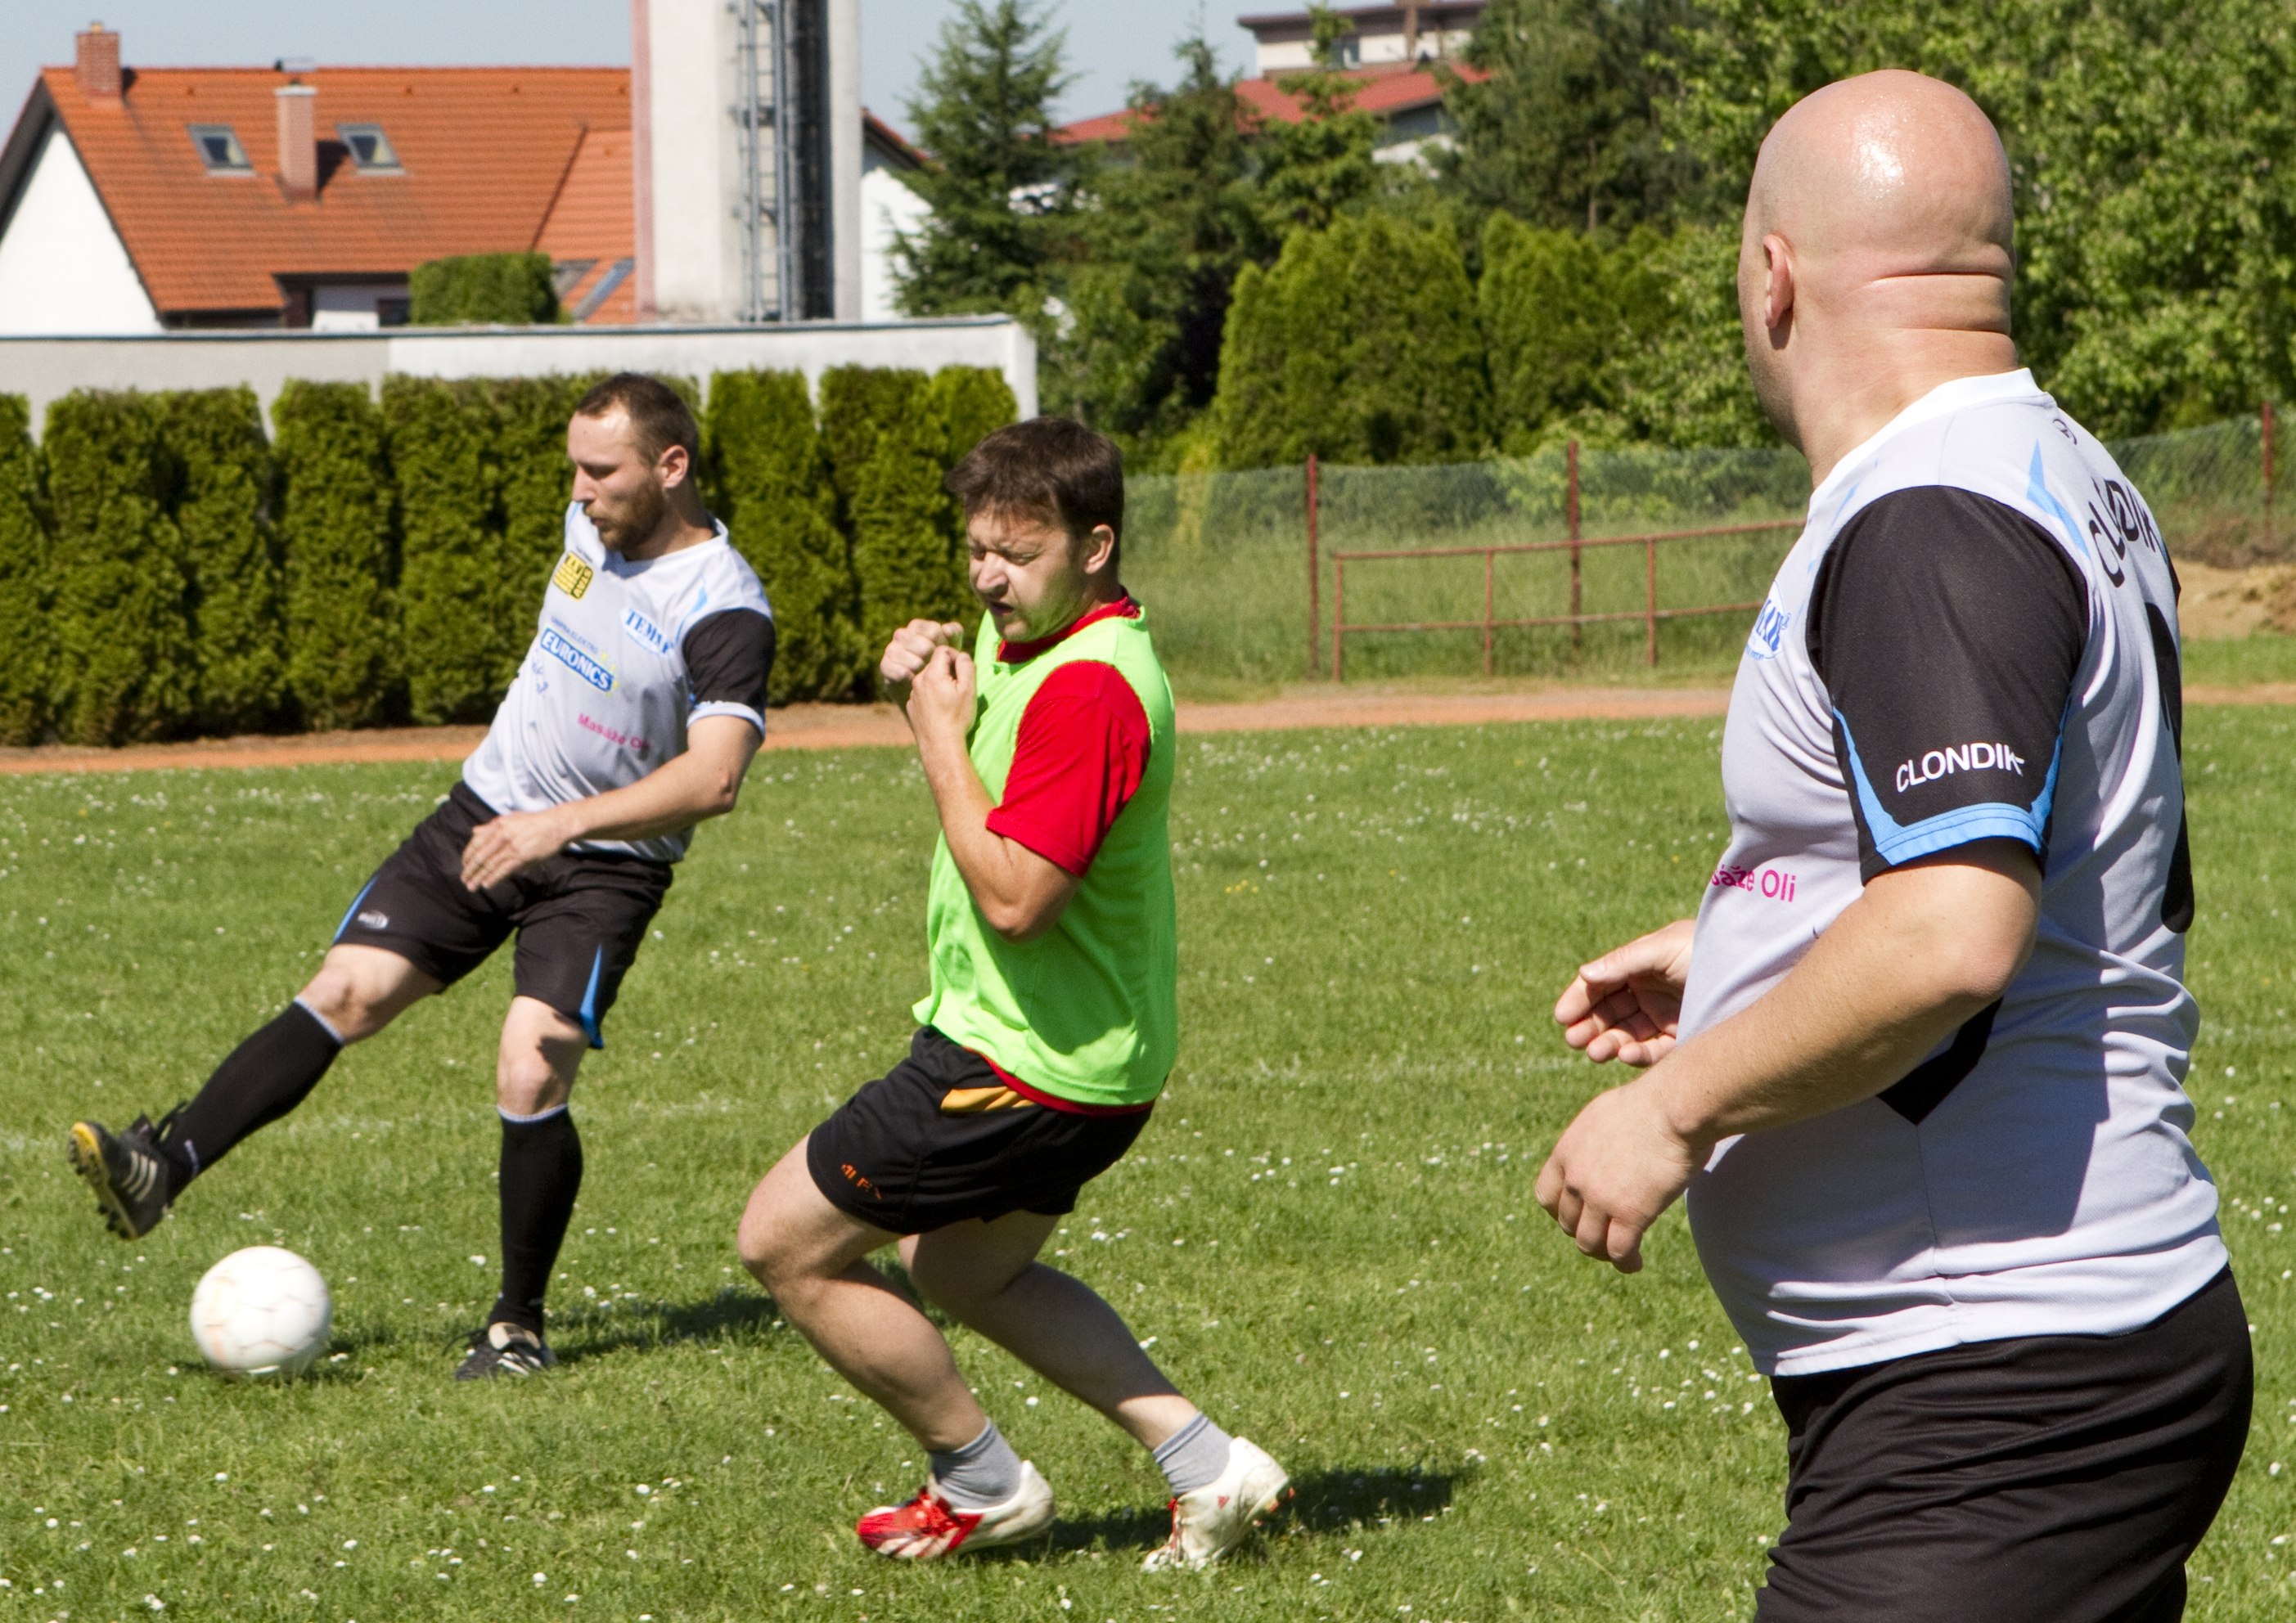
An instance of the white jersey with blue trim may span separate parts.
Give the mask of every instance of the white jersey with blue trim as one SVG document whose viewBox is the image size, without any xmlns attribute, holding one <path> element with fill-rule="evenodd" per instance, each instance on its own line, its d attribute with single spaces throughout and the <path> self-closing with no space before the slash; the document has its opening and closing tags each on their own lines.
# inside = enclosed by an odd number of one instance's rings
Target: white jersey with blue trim
<svg viewBox="0 0 2296 1623">
<path fill-rule="evenodd" d="M 718 523 L 712 540 L 634 562 L 606 547 L 579 504 L 567 509 L 563 553 L 550 577 L 534 641 L 482 743 L 465 763 L 463 777 L 472 791 L 497 812 L 532 812 L 627 786 L 685 752 L 690 723 L 712 714 L 738 716 L 764 734 L 764 684 L 773 650 L 769 603 L 758 578 Z M 633 841 L 584 840 L 575 849 L 627 853 L 669 864 L 683 857 L 692 835 L 685 831 Z M 709 676 L 698 631 L 737 630 L 734 637 L 709 636 Z"/>
<path fill-rule="evenodd" d="M 1681 1029 L 1691 1037 L 1755 1004 L 1880 872 L 1977 840 L 2014 840 L 2037 852 L 2043 875 L 2035 951 L 2002 998 L 1877 1096 L 1787 1127 L 1725 1140 L 1692 1182 L 1687 1208 L 1703 1265 L 1759 1367 L 1786 1376 L 1851 1367 L 1958 1344 L 2032 1335 L 2120 1332 L 2152 1322 L 2225 1267 L 2214 1189 L 2187 1136 L 2194 1110 L 2182 1088 L 2199 1014 L 2182 977 L 2193 902 L 2179 755 L 2181 699 L 2174 574 L 2152 513 L 2111 456 L 2021 371 L 1946 383 L 1915 404 L 1839 464 L 1812 496 L 1806 529 L 1777 573 L 1737 671 L 1722 751 L 1730 840 L 1701 906 Z"/>
</svg>

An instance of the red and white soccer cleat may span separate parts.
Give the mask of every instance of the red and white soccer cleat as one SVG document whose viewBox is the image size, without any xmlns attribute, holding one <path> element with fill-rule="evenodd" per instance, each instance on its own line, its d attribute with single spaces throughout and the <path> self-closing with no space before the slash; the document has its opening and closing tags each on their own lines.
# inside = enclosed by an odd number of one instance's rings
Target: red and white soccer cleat
<svg viewBox="0 0 2296 1623">
<path fill-rule="evenodd" d="M 1171 1500 L 1172 1529 L 1167 1545 L 1150 1553 L 1143 1562 L 1144 1571 L 1197 1570 L 1211 1565 L 1244 1539 L 1259 1519 L 1274 1510 L 1289 1493 L 1289 1476 L 1264 1450 L 1242 1437 L 1233 1438 L 1226 1466 L 1216 1481 Z"/>
<path fill-rule="evenodd" d="M 1013 1496 L 1002 1504 L 980 1509 L 959 1509 L 946 1503 L 932 1478 L 907 1504 L 874 1509 L 857 1521 L 855 1531 L 863 1543 L 878 1554 L 898 1560 L 931 1560 L 955 1553 L 960 1549 L 981 1549 L 1019 1542 L 1047 1530 L 1054 1520 L 1054 1500 L 1048 1484 L 1032 1464 L 1023 1461 L 1020 1485 Z"/>
</svg>

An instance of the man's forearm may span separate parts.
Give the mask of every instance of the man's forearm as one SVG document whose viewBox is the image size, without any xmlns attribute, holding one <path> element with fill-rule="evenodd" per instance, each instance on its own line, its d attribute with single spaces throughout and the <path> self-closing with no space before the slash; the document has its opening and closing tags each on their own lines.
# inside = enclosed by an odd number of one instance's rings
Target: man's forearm
<svg viewBox="0 0 2296 1623">
<path fill-rule="evenodd" d="M 1757 1004 L 1677 1048 L 1634 1086 L 1652 1089 L 1669 1122 L 1684 1141 L 1702 1150 L 1727 1135 L 1788 1125 L 1874 1096 L 1900 1079 L 1953 1031 L 1998 997 L 2030 953 L 2038 882 L 2030 857 L 2021 851 L 1904 870 L 1882 876 L 1825 930 L 1798 965 Z"/>
<path fill-rule="evenodd" d="M 979 903 L 992 904 L 1013 899 L 1012 865 L 1004 839 L 988 831 L 986 820 L 995 807 L 962 741 L 927 736 L 919 740 L 920 758 L 934 799 L 942 830 L 960 874 Z"/>
<path fill-rule="evenodd" d="M 568 844 L 586 840 L 634 840 L 676 832 L 734 808 L 746 762 L 738 765 L 690 750 L 636 783 L 554 808 Z"/>
</svg>

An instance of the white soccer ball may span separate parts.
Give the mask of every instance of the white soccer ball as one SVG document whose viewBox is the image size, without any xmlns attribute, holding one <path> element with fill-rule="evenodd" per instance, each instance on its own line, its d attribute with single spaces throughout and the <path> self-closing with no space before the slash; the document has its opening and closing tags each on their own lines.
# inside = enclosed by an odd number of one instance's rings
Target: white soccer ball
<svg viewBox="0 0 2296 1623">
<path fill-rule="evenodd" d="M 307 1368 L 325 1347 L 332 1321 L 329 1288 L 316 1268 L 301 1256 L 280 1247 L 263 1245 L 236 1250 L 209 1269 L 195 1290 L 190 1310 L 191 1331 L 201 1351 L 212 1366 L 230 1375 L 291 1377 Z"/>
</svg>

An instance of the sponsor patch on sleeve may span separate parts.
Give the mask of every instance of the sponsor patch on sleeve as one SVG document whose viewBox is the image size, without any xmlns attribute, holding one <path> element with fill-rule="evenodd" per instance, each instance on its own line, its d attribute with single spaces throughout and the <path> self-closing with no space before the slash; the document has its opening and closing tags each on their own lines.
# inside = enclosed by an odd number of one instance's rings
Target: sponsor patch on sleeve
<svg viewBox="0 0 2296 1623">
<path fill-rule="evenodd" d="M 570 552 L 562 556 L 552 578 L 554 585 L 577 601 L 584 596 L 594 576 L 593 568 Z"/>
</svg>

